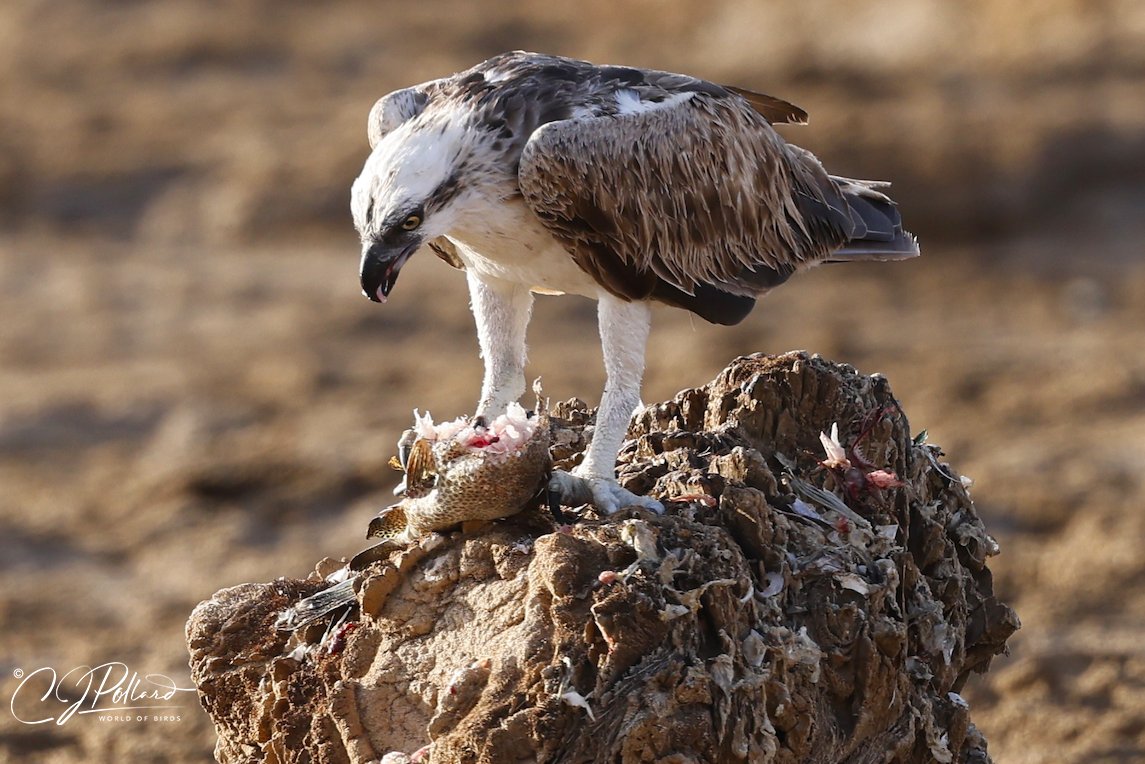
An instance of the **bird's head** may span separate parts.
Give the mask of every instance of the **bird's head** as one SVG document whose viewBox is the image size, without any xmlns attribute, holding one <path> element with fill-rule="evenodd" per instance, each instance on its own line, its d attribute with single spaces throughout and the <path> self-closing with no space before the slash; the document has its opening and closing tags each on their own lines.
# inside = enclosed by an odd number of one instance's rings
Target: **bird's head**
<svg viewBox="0 0 1145 764">
<path fill-rule="evenodd" d="M 464 204 L 467 190 L 463 181 L 470 152 L 465 127 L 446 120 L 407 119 L 385 134 L 371 133 L 372 151 L 352 188 L 351 207 L 355 225 L 362 239 L 361 286 L 366 296 L 377 302 L 384 302 L 392 289 L 401 268 L 422 244 L 446 233 L 453 227 Z"/>
</svg>

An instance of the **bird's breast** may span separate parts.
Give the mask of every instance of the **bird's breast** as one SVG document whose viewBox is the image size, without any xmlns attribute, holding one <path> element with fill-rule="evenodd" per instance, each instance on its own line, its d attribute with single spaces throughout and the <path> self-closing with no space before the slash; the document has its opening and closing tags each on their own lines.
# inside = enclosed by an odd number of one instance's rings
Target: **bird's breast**
<svg viewBox="0 0 1145 764">
<path fill-rule="evenodd" d="M 533 213 L 520 200 L 511 200 L 502 203 L 478 216 L 470 214 L 447 236 L 457 245 L 460 257 L 467 267 L 479 275 L 525 285 L 535 292 L 551 294 L 570 293 L 594 298 L 600 293 L 600 286 L 578 266 L 569 253 L 543 226 Z"/>
</svg>

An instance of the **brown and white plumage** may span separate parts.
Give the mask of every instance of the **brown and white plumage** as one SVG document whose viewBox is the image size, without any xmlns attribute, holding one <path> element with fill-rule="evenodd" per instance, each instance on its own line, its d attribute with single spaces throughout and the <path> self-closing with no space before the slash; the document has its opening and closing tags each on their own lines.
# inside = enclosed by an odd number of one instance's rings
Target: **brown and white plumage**
<svg viewBox="0 0 1145 764">
<path fill-rule="evenodd" d="M 636 498 L 616 487 L 611 473 L 620 439 L 638 396 L 650 300 L 684 308 L 718 324 L 741 322 L 760 296 L 798 271 L 829 260 L 909 258 L 919 253 L 914 237 L 903 230 L 897 209 L 878 183 L 831 177 L 811 153 L 783 141 L 771 123 L 806 121 L 805 112 L 779 99 L 676 74 L 519 52 L 498 56 L 462 73 L 389 94 L 371 110 L 369 133 L 372 152 L 352 192 L 352 210 L 363 241 L 362 286 L 371 299 L 385 301 L 402 265 L 423 242 L 467 273 L 486 371 L 478 413 L 495 415 L 523 392 L 524 338 L 533 292 L 572 292 L 598 299 L 608 381 L 595 438 L 577 480 L 565 479 L 565 492 L 611 508 Z"/>
<path fill-rule="evenodd" d="M 510 405 L 510 412 L 485 426 L 474 427 L 466 419 L 433 427 L 432 420 L 420 420 L 413 442 L 404 464 L 400 465 L 405 473 L 401 500 L 387 509 L 371 523 L 369 535 L 408 542 L 428 533 L 462 522 L 503 518 L 522 510 L 541 490 L 551 471 L 549 451 L 549 421 L 545 412 L 529 415 L 519 406 Z"/>
</svg>

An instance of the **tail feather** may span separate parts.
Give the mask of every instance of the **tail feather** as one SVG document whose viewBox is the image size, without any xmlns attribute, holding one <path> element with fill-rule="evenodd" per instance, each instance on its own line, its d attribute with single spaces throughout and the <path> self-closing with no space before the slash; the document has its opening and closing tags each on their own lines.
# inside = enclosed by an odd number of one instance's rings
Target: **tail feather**
<svg viewBox="0 0 1145 764">
<path fill-rule="evenodd" d="M 850 226 L 843 228 L 849 239 L 842 248 L 832 253 L 827 262 L 842 262 L 860 260 L 896 260 L 912 258 L 919 255 L 920 251 L 916 237 L 902 227 L 901 214 L 893 201 L 879 189 L 886 188 L 890 183 L 874 181 L 862 181 L 831 176 L 831 180 L 836 186 L 847 209 Z"/>
<path fill-rule="evenodd" d="M 895 202 L 883 191 L 891 185 L 882 181 L 859 180 L 829 175 L 813 153 L 788 143 L 786 147 L 802 184 L 796 193 L 796 202 L 807 224 L 813 229 L 824 233 L 823 238 L 839 243 L 826 261 L 883 260 L 896 260 L 916 257 L 921 253 L 916 238 L 902 227 L 901 216 Z"/>
<path fill-rule="evenodd" d="M 894 240 L 887 242 L 881 242 L 865 240 L 853 241 L 843 248 L 832 253 L 825 262 L 849 262 L 865 260 L 882 261 L 891 261 L 908 259 L 920 256 L 920 249 L 916 238 L 908 232 L 902 232 L 896 236 Z"/>
</svg>

